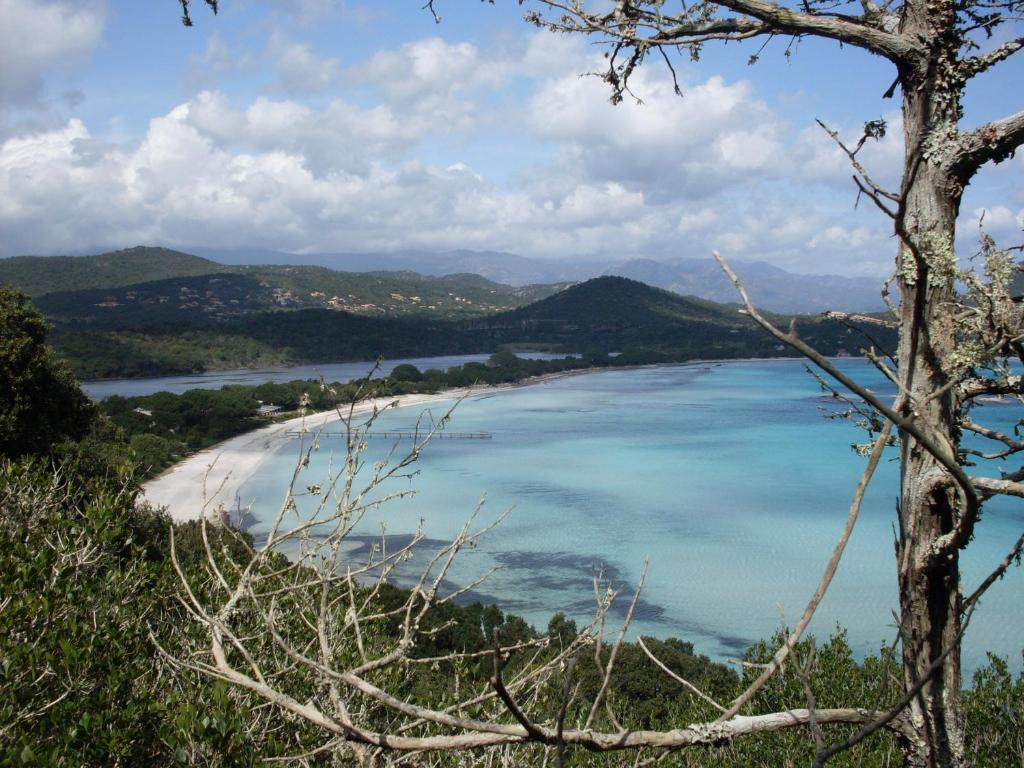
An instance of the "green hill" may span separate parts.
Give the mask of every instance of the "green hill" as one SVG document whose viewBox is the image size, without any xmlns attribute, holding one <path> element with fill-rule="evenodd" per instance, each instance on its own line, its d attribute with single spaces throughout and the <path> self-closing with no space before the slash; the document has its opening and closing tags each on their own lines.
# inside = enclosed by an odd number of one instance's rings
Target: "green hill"
<svg viewBox="0 0 1024 768">
<path fill-rule="evenodd" d="M 497 345 L 529 342 L 577 351 L 588 350 L 611 352 L 635 348 L 660 352 L 673 359 L 703 357 L 774 356 L 790 353 L 738 311 L 738 307 L 682 296 L 622 277 L 600 277 L 576 285 L 546 299 L 516 310 L 468 322 L 465 328 L 486 335 Z M 829 354 L 857 351 L 860 340 L 854 340 L 841 323 L 802 317 L 799 322 L 802 333 Z"/>
<path fill-rule="evenodd" d="M 512 287 L 466 273 L 433 278 L 410 272 L 341 272 L 323 267 L 299 265 L 227 266 L 171 250 L 141 247 L 90 257 L 20 257 L 0 261 L 0 284 L 9 283 L 26 290 L 51 319 L 67 322 L 83 320 L 105 328 L 131 328 L 181 322 L 209 324 L 261 311 L 321 308 L 371 316 L 431 315 L 437 317 L 458 318 L 497 313 L 552 295 L 567 284 Z"/>
<path fill-rule="evenodd" d="M 142 282 L 168 278 L 209 274 L 230 269 L 203 258 L 168 249 L 141 246 L 92 256 L 24 256 L 0 259 L 0 284 L 9 284 L 20 288 L 34 298 L 55 292 L 122 287 Z"/>
<path fill-rule="evenodd" d="M 197 308 L 150 301 L 153 296 L 166 296 L 180 281 L 159 281 L 145 290 L 135 287 L 135 303 L 124 308 L 95 307 L 91 318 L 58 323 L 52 341 L 84 378 L 182 373 L 225 368 L 374 359 L 378 355 L 394 357 L 489 352 L 502 348 L 539 348 L 601 356 L 615 352 L 624 353 L 621 362 L 645 363 L 706 358 L 769 357 L 793 354 L 739 313 L 737 307 L 683 297 L 624 278 L 599 277 L 515 310 L 468 318 L 433 314 L 363 314 L 318 308 L 266 310 L 275 294 L 251 274 L 189 278 L 197 287 L 184 297 L 202 304 Z M 797 325 L 802 336 L 825 354 L 856 354 L 866 340 L 838 321 L 800 317 Z M 61 317 L 62 294 L 40 300 L 52 317 Z M 872 328 L 880 343 L 893 346 L 892 332 Z M 788 318 L 777 317 L 779 324 L 788 325 Z"/>
<path fill-rule="evenodd" d="M 732 306 L 680 295 L 630 279 L 616 276 L 603 276 L 586 281 L 528 306 L 502 315 L 503 319 L 513 322 L 584 322 L 589 325 L 604 326 L 610 329 L 677 322 L 709 322 L 735 325 L 743 320 Z"/>
</svg>

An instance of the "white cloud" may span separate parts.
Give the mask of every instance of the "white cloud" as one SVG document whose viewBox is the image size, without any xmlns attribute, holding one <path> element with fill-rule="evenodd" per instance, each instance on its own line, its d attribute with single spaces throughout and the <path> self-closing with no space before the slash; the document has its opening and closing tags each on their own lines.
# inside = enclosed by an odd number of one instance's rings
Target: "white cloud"
<svg viewBox="0 0 1024 768">
<path fill-rule="evenodd" d="M 0 102 L 19 105 L 30 103 L 42 97 L 45 73 L 54 68 L 68 69 L 84 60 L 98 44 L 103 26 L 102 8 L 97 3 L 85 1 L 73 2 L 41 2 L 34 0 L 0 0 Z"/>
<path fill-rule="evenodd" d="M 515 62 L 506 56 L 483 51 L 471 43 L 450 43 L 438 38 L 428 38 L 404 45 L 396 50 L 380 51 L 367 62 L 352 68 L 347 75 L 352 81 L 371 84 L 379 92 L 382 102 L 418 122 L 430 122 L 451 130 L 470 130 L 487 118 L 477 101 L 483 92 L 496 92 L 515 72 Z"/>
<path fill-rule="evenodd" d="M 891 247 L 883 230 L 857 224 L 838 230 L 829 214 L 800 199 L 772 192 L 738 202 L 712 196 L 696 207 L 683 196 L 654 199 L 622 182 L 562 176 L 560 166 L 546 169 L 547 176 L 523 187 L 502 189 L 465 161 L 436 166 L 403 158 L 402 148 L 418 141 L 422 126 L 411 130 L 384 107 L 364 110 L 336 101 L 317 111 L 291 100 L 256 99 L 246 109 L 233 109 L 221 94 L 206 92 L 151 122 L 143 139 L 132 149 L 96 141 L 81 122 L 73 119 L 61 128 L 0 144 L 0 226 L 7 234 L 4 251 L 54 253 L 73 249 L 119 247 L 140 242 L 228 247 L 257 242 L 266 247 L 298 251 L 477 248 L 506 250 L 537 256 L 597 255 L 615 260 L 635 256 L 704 256 L 716 247 L 739 259 L 762 259 L 803 271 L 879 272 L 891 261 Z"/>
<path fill-rule="evenodd" d="M 279 150 L 303 157 L 313 174 L 321 175 L 334 171 L 365 171 L 374 160 L 398 159 L 401 153 L 435 131 L 445 131 L 448 127 L 425 120 L 398 114 L 386 106 L 363 108 L 339 99 L 329 102 L 322 110 L 314 110 L 294 100 L 275 100 L 260 96 L 244 110 L 235 110 L 221 93 L 203 91 L 188 103 L 185 120 L 202 135 L 221 146 L 239 147 L 258 152 Z"/>
<path fill-rule="evenodd" d="M 271 36 L 268 43 L 268 55 L 274 63 L 277 74 L 277 88 L 288 94 L 299 94 L 320 92 L 337 84 L 341 77 L 342 69 L 338 59 L 318 56 L 308 44 L 294 42 L 281 33 L 275 31 Z"/>
<path fill-rule="evenodd" d="M 749 82 L 726 83 L 721 77 L 712 77 L 702 83 L 683 83 L 683 98 L 675 94 L 670 78 L 660 72 L 640 70 L 632 83 L 643 104 L 626 101 L 616 107 L 608 103 L 608 86 L 596 78 L 569 75 L 548 81 L 530 102 L 529 124 L 536 135 L 561 142 L 565 166 L 593 180 L 614 181 L 646 190 L 657 196 L 700 198 L 728 186 L 748 181 L 751 173 L 771 177 L 784 171 L 787 125 L 756 97 Z"/>
<path fill-rule="evenodd" d="M 705 256 L 715 247 L 735 259 L 763 259 L 796 271 L 879 275 L 891 265 L 894 248 L 885 221 L 867 205 L 855 214 L 845 157 L 821 131 L 796 130 L 757 95 L 753 84 L 712 77 L 700 82 L 682 70 L 685 97 L 677 98 L 664 71 L 642 71 L 634 83 L 646 104 L 608 105 L 606 84 L 577 76 L 588 64 L 580 44 L 540 34 L 500 52 L 432 38 L 382 52 L 339 76 L 360 83 L 358 96 L 308 102 L 295 95 L 238 100 L 208 89 L 154 120 L 137 143 L 116 146 L 96 140 L 79 120 L 0 146 L 0 227 L 11 236 L 0 247 L 9 253 L 126 246 L 137 242 L 234 247 L 248 243 L 294 251 L 479 248 L 553 257 Z M 483 149 L 493 132 L 496 148 L 519 134 L 550 147 L 553 159 L 527 154 L 530 164 L 504 185 L 494 182 Z M 280 34 L 269 38 L 269 46 L 301 81 L 325 85 L 339 74 L 339 64 Z M 864 148 L 862 155 L 873 160 L 893 154 L 891 139 Z M 849 197 L 821 194 L 823 184 L 844 185 Z M 231 59 L 212 42 L 206 53 L 211 62 Z M 844 137 L 857 132 L 842 125 Z"/>
</svg>

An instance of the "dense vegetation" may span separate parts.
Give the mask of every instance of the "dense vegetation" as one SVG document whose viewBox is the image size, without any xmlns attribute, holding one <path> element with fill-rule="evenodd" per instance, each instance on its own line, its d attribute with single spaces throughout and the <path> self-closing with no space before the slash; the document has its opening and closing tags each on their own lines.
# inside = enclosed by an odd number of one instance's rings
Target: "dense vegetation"
<svg viewBox="0 0 1024 768">
<path fill-rule="evenodd" d="M 137 505 L 138 463 L 122 432 L 74 391 L 74 382 L 45 345 L 45 325 L 19 293 L 0 293 L 0 319 L 5 330 L 0 376 L 29 392 L 58 392 L 74 406 L 60 411 L 27 445 L 12 438 L 0 449 L 0 766 L 254 766 L 269 758 L 308 753 L 324 743 L 324 735 L 253 700 L 249 694 L 175 664 L 202 637 L 179 596 L 179 568 L 202 600 L 210 571 L 200 567 L 208 551 L 243 562 L 252 554 L 252 540 L 226 527 L 209 530 L 209 550 L 196 523 L 173 525 L 163 514 Z M 897 661 L 890 651 L 857 664 L 841 632 L 822 645 L 802 643 L 793 662 L 762 691 L 751 707 L 768 710 L 805 705 L 809 685 L 819 706 L 886 706 L 899 695 Z M 573 622 L 557 614 L 543 633 L 492 606 L 443 604 L 428 614 L 411 658 L 430 659 L 454 651 L 486 651 L 495 635 L 503 645 L 545 639 L 539 659 L 555 652 L 577 633 Z M 1021 764 L 1024 677 L 1012 678 L 1003 661 L 994 659 L 965 694 L 968 741 L 973 764 L 981 768 Z M 709 708 L 656 669 L 636 644 L 624 644 L 608 691 L 610 704 L 627 728 L 666 727 L 708 719 Z M 434 705 L 450 700 L 454 688 L 486 689 L 490 662 L 486 653 L 471 660 L 405 665 L 400 675 L 384 671 L 375 681 L 410 701 Z M 679 754 L 677 764 L 731 767 L 805 764 L 815 743 L 807 731 L 789 731 Z M 741 674 L 698 655 L 687 642 L 671 639 L 647 643 L 669 668 L 723 701 L 730 698 L 756 669 L 744 667 Z M 588 651 L 576 659 L 568 716 L 578 720 L 602 682 Z M 891 766 L 896 748 L 890 735 L 879 733 L 834 761 L 837 766 Z M 407 599 L 403 591 L 389 587 L 378 594 L 381 620 L 363 629 L 366 642 L 388 643 L 399 620 L 387 610 Z M 460 372 L 502 380 L 543 364 L 499 354 L 489 365 Z M 12 407 L 5 389 L 4 408 L 20 414 L 15 425 L 53 418 L 44 399 L 28 397 Z M 226 423 L 250 406 L 254 395 L 227 391 L 206 402 L 206 413 L 223 407 Z M 384 386 L 396 392 L 426 384 L 438 374 L 398 367 Z M 532 704 L 536 718 L 556 717 L 565 680 L 553 679 L 550 694 Z M 279 400 L 316 394 L 308 383 L 257 387 L 259 394 Z M 176 417 L 183 423 L 204 411 L 202 396 L 181 397 Z M 570 752 L 568 765 L 616 764 L 625 758 Z M 764 662 L 773 643 L 760 643 L 746 654 L 748 663 Z M 528 649 L 511 654 L 509 669 L 537 663 Z M 349 764 L 326 751 L 307 758 L 310 765 Z M 521 753 L 522 765 L 541 761 L 537 747 Z M 264 637 L 256 653 L 276 654 L 274 642 Z M 302 691 L 301 680 L 279 680 L 285 690 Z M 387 712 L 371 713 L 381 728 L 387 728 Z M 177 567 L 170 557 L 173 529 Z M 283 621 L 303 622 L 284 611 Z M 329 598 L 348 605 L 344 594 Z"/>
<path fill-rule="evenodd" d="M 567 352 L 623 353 L 644 361 L 682 361 L 698 358 L 766 357 L 789 354 L 732 307 L 680 296 L 622 278 L 606 277 L 590 280 L 518 309 L 459 321 L 431 316 L 373 316 L 323 308 L 257 312 L 217 318 L 215 313 L 203 313 L 199 319 L 174 321 L 177 308 L 128 307 L 121 316 L 91 317 L 88 322 L 61 322 L 54 331 L 54 344 L 81 377 L 94 378 L 177 374 L 228 368 L 373 359 L 378 356 L 397 357 L 489 352 L 502 347 L 538 347 Z M 837 320 L 801 317 L 797 322 L 801 334 L 827 354 L 855 353 L 869 341 Z M 889 346 L 895 341 L 890 330 L 872 328 L 876 342 Z M 237 289 L 246 278 L 233 278 L 217 284 L 225 291 Z M 43 297 L 57 303 L 61 296 Z"/>
<path fill-rule="evenodd" d="M 163 248 L 138 247 L 88 257 L 66 256 L 50 256 L 46 257 L 24 256 L 0 259 L 0 284 L 10 284 L 37 298 L 51 292 L 121 287 L 143 282 L 167 278 L 203 275 L 219 271 L 220 265 L 203 258 Z"/>
<path fill-rule="evenodd" d="M 227 334 L 208 329 L 182 327 L 168 329 L 164 332 L 142 331 L 106 331 L 84 330 L 73 324 L 62 324 L 55 327 L 51 337 L 53 345 L 81 379 L 148 377 L 240 368 L 281 366 L 298 362 L 289 350 L 276 348 L 242 335 Z"/>
<path fill-rule="evenodd" d="M 168 249 L 139 247 L 105 254 L 83 257 L 22 257 L 0 260 L 0 284 L 9 283 L 32 295 L 44 313 L 56 319 L 86 321 L 109 327 L 133 327 L 168 322 L 212 322 L 268 309 L 328 308 L 378 316 L 420 315 L 456 318 L 504 311 L 550 295 L 567 284 L 509 286 L 467 273 L 434 277 L 408 272 L 344 272 L 316 266 L 292 265 L 229 266 Z"/>
<path fill-rule="evenodd" d="M 0 441 L 0 452 L 15 457 L 40 451 L 65 438 L 80 439 L 87 433 L 94 414 L 94 408 L 79 388 L 71 372 L 46 344 L 47 325 L 22 292 L 0 287 Z"/>
<path fill-rule="evenodd" d="M 232 368 L 374 359 L 378 356 L 395 357 L 489 352 L 502 347 L 529 346 L 577 353 L 582 351 L 619 352 L 676 361 L 698 358 L 764 357 L 783 352 L 732 306 L 681 296 L 623 278 L 600 277 L 566 289 L 567 284 L 512 287 L 467 274 L 428 278 L 411 272 L 346 273 L 315 266 L 228 266 L 166 249 L 140 247 L 91 257 L 22 257 L 0 260 L 0 280 L 34 294 L 38 306 L 55 325 L 52 342 L 79 377 L 87 379 L 183 374 Z M 865 340 L 837 321 L 800 317 L 802 335 L 827 354 L 857 353 Z M 895 339 L 883 328 L 876 341 L 889 346 Z"/>
</svg>

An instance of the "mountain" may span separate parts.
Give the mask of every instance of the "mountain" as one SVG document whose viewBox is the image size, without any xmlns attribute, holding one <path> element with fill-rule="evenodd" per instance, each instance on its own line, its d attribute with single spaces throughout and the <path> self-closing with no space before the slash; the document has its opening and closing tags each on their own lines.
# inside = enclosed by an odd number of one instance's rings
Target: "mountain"
<svg viewBox="0 0 1024 768">
<path fill-rule="evenodd" d="M 285 349 L 296 362 L 321 362 L 398 356 L 490 352 L 505 346 L 513 348 L 545 348 L 559 351 L 594 354 L 625 352 L 640 362 L 702 358 L 768 357 L 791 354 L 734 307 L 681 296 L 621 277 L 600 277 L 578 284 L 538 302 L 506 312 L 463 319 L 361 316 L 317 309 L 251 314 L 220 327 L 217 332 L 234 334 L 270 349 Z M 842 323 L 806 317 L 799 324 L 801 334 L 827 354 L 856 351 L 856 342 Z"/>
<path fill-rule="evenodd" d="M 737 297 L 734 289 L 712 258 L 661 260 L 638 258 L 624 260 L 568 259 L 559 261 L 529 258 L 505 252 L 460 250 L 438 253 L 407 251 L 380 254 L 338 253 L 294 255 L 270 251 L 197 249 L 200 254 L 226 264 L 277 264 L 302 263 L 349 271 L 407 271 L 436 276 L 460 272 L 476 273 L 493 281 L 514 285 L 537 283 L 577 282 L 603 275 L 615 275 L 630 278 L 683 295 L 690 295 L 719 302 L 735 302 Z M 886 308 L 880 297 L 880 280 L 872 278 L 853 278 L 831 275 L 803 275 L 791 273 L 764 262 L 738 262 L 734 265 L 757 303 L 769 312 L 814 313 L 830 310 L 853 312 L 881 311 Z"/>
<path fill-rule="evenodd" d="M 165 249 L 143 247 L 88 257 L 20 257 L 0 261 L 0 283 L 12 283 L 34 296 L 38 307 L 51 318 L 64 321 L 84 320 L 110 327 L 149 325 L 166 322 L 209 322 L 272 309 L 324 308 L 374 315 L 432 314 L 442 317 L 461 317 L 500 312 L 549 296 L 567 284 L 512 286 L 494 282 L 475 274 L 451 274 L 439 277 L 425 276 L 409 272 L 341 272 L 318 266 L 294 265 L 235 266 L 219 264 L 205 259 Z"/>
<path fill-rule="evenodd" d="M 760 329 L 734 305 L 720 304 L 693 297 L 685 297 L 623 277 L 605 276 L 575 285 L 550 297 L 512 311 L 465 321 L 464 327 L 489 334 L 496 344 L 518 344 L 526 342 L 551 345 L 577 351 L 593 350 L 607 353 L 632 348 L 661 352 L 671 359 L 724 358 L 743 356 L 769 357 L 792 353 Z M 856 353 L 859 341 L 840 323 L 808 316 L 799 320 L 799 331 L 804 338 L 827 354 Z M 788 318 L 776 317 L 779 324 L 788 324 Z"/>
<path fill-rule="evenodd" d="M 473 273 L 494 281 L 516 286 L 540 283 L 574 282 L 596 276 L 608 265 L 608 261 L 572 260 L 559 261 L 529 258 L 510 253 L 490 251 L 455 250 L 446 252 L 404 251 L 385 253 L 318 253 L 296 254 L 254 249 L 225 250 L 197 248 L 198 253 L 222 263 L 238 265 L 287 264 L 304 264 L 321 266 L 337 270 L 355 272 L 378 271 L 411 271 L 422 275 L 439 276 L 460 273 Z"/>
<path fill-rule="evenodd" d="M 57 291 L 83 290 L 126 286 L 141 282 L 167 278 L 203 275 L 223 271 L 222 266 L 204 258 L 164 248 L 140 246 L 103 254 L 88 256 L 23 256 L 0 259 L 0 284 L 16 285 L 34 298 Z"/>
<path fill-rule="evenodd" d="M 395 312 L 398 305 L 357 279 L 356 274 L 381 273 L 380 280 L 406 280 L 395 292 L 422 296 L 432 290 L 414 283 L 416 279 L 455 277 L 454 295 L 471 290 L 465 283 L 471 274 L 490 282 L 484 290 L 494 292 L 484 311 L 498 311 L 549 295 L 554 289 L 544 287 L 586 280 L 601 275 L 623 276 L 680 294 L 729 303 L 737 301 L 735 290 L 712 259 L 655 260 L 641 257 L 619 261 L 533 259 L 502 252 L 461 250 L 438 253 L 404 251 L 385 254 L 347 253 L 296 255 L 260 249 L 226 250 L 198 249 L 201 257 L 161 248 L 138 247 L 95 256 L 55 257 L 18 257 L 0 260 L 0 283 L 15 283 L 34 296 L 61 291 L 123 287 L 166 278 L 238 273 L 256 277 L 276 288 L 292 292 L 297 306 L 317 306 L 307 298 L 318 291 L 341 298 L 350 293 L 362 304 L 374 304 Z M 734 265 L 759 307 L 773 312 L 814 313 L 830 310 L 865 313 L 885 310 L 879 294 L 880 281 L 870 278 L 852 278 L 829 275 L 797 275 L 763 262 L 738 262 Z M 503 287 L 521 287 L 526 293 L 502 294 Z M 487 297 L 479 294 L 465 297 L 475 302 Z"/>
<path fill-rule="evenodd" d="M 881 281 L 873 278 L 854 278 L 831 275 L 800 275 L 791 273 L 764 262 L 738 262 L 733 265 L 757 306 L 771 311 L 793 313 L 815 313 L 827 310 L 850 312 L 865 312 L 884 311 L 886 307 L 880 296 Z M 736 302 L 737 295 L 734 287 L 713 259 L 682 259 L 666 262 L 643 259 L 633 259 L 606 269 L 605 274 L 627 277 L 683 295 L 693 295 L 719 302 Z"/>
<path fill-rule="evenodd" d="M 366 360 L 379 356 L 392 357 L 492 352 L 500 348 L 537 348 L 594 355 L 623 352 L 622 361 L 645 363 L 706 358 L 767 357 L 792 354 L 731 306 L 678 295 L 621 277 L 598 277 L 528 305 L 495 314 L 443 318 L 436 314 L 362 314 L 318 308 L 248 312 L 216 318 L 201 308 L 175 320 L 171 306 L 163 316 L 159 306 L 136 307 L 121 326 L 112 318 L 57 323 L 52 338 L 53 344 L 85 378 L 186 373 L 221 368 Z M 808 317 L 798 319 L 799 333 L 826 354 L 856 353 L 863 340 L 839 322 Z M 214 292 L 217 299 L 255 289 L 250 277 L 226 274 Z M 59 294 L 40 301 L 58 300 Z"/>
</svg>

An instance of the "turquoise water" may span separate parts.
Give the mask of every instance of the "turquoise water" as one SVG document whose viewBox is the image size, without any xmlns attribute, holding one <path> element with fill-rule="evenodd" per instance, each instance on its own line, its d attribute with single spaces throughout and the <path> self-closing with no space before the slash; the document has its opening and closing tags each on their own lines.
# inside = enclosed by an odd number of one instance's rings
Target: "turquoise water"
<svg viewBox="0 0 1024 768">
<path fill-rule="evenodd" d="M 842 529 L 853 490 L 865 462 L 849 448 L 863 435 L 847 422 L 824 417 L 829 401 L 798 361 L 759 361 L 592 373 L 470 399 L 457 406 L 450 431 L 491 433 L 490 440 L 437 440 L 425 449 L 413 481 L 396 481 L 388 490 L 416 489 L 415 497 L 393 501 L 363 521 L 357 532 L 369 538 L 385 530 L 395 546 L 421 522 L 429 540 L 453 537 L 484 493 L 488 499 L 478 521 L 486 523 L 512 507 L 509 517 L 457 563 L 450 580 L 458 585 L 499 566 L 475 594 L 543 628 L 557 609 L 586 621 L 593 608 L 592 571 L 602 565 L 614 584 L 629 591 L 649 558 L 648 579 L 633 628 L 639 633 L 684 638 L 714 658 L 734 658 L 753 642 L 798 619 Z M 892 611 L 896 608 L 893 526 L 898 471 L 894 451 L 879 469 L 839 572 L 811 628 L 820 636 L 842 624 L 856 653 L 871 653 L 894 638 Z M 1024 572 L 1017 567 L 992 588 L 975 617 L 966 640 L 965 663 L 969 669 L 983 662 L 985 650 L 1001 654 L 1019 669 L 1024 638 Z M 991 502 L 964 559 L 965 589 L 971 589 L 1005 554 L 1024 526 L 1024 505 L 1018 500 Z M 279 451 L 243 489 L 242 500 L 255 500 L 253 533 L 259 537 L 279 503 L 296 461 L 298 443 Z M 323 482 L 338 441 L 323 440 L 300 484 Z M 379 429 L 411 429 L 418 412 L 405 408 L 385 415 Z M 992 404 L 975 416 L 1008 427 L 1019 408 Z M 884 380 L 859 360 L 842 363 L 881 394 L 887 393 Z M 390 442 L 369 440 L 370 458 L 382 457 Z"/>
</svg>

